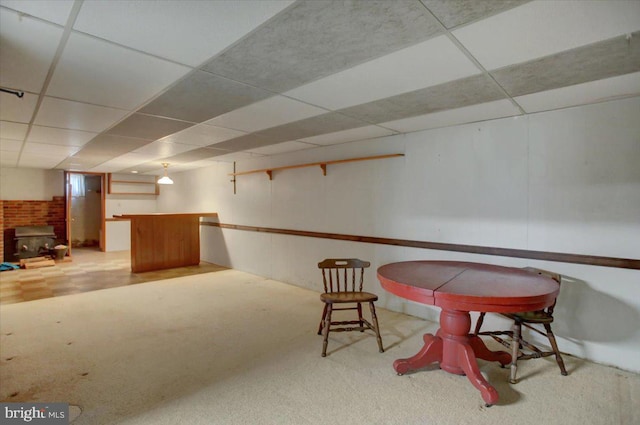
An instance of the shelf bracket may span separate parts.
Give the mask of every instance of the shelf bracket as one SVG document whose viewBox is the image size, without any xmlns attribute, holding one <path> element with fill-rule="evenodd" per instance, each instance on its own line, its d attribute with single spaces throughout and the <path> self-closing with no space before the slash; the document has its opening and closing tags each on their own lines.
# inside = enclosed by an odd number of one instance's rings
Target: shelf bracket
<svg viewBox="0 0 640 425">
<path fill-rule="evenodd" d="M 269 169 L 265 170 L 266 174 L 269 176 L 269 180 L 273 180 L 273 170 Z"/>
<path fill-rule="evenodd" d="M 319 164 L 322 170 L 324 176 L 328 175 L 327 174 L 327 165 L 326 163 L 323 163 Z"/>
</svg>

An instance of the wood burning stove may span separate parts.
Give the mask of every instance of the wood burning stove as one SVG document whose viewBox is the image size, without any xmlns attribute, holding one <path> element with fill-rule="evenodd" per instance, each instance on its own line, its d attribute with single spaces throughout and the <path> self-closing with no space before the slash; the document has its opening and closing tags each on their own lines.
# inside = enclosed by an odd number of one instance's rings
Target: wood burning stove
<svg viewBox="0 0 640 425">
<path fill-rule="evenodd" d="M 31 258 L 36 256 L 49 254 L 50 250 L 54 248 L 56 236 L 52 226 L 24 226 L 15 228 L 15 256 L 19 259 Z"/>
</svg>

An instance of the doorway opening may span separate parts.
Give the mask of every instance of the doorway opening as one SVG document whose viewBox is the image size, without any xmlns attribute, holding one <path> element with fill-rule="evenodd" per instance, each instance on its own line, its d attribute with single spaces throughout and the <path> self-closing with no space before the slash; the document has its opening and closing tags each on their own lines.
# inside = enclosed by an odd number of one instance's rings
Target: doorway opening
<svg viewBox="0 0 640 425">
<path fill-rule="evenodd" d="M 104 191 L 105 175 L 94 173 L 66 172 L 66 176 L 67 218 L 67 238 L 70 253 L 73 249 L 105 250 L 105 195 Z"/>
</svg>

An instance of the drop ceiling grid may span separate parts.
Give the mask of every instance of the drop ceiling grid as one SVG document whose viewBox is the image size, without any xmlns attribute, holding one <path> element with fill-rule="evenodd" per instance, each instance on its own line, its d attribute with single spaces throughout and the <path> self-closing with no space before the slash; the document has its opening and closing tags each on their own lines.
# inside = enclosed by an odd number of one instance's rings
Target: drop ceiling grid
<svg viewBox="0 0 640 425">
<path fill-rule="evenodd" d="M 117 164 L 117 155 L 146 151 L 140 169 L 158 169 L 160 162 L 180 162 L 232 157 L 231 151 L 243 150 L 263 154 L 274 154 L 303 147 L 300 143 L 322 145 L 518 114 L 496 82 L 528 112 L 638 94 L 637 72 L 640 68 L 637 38 L 640 30 L 640 2 L 561 2 L 527 1 L 441 2 L 418 0 L 411 2 L 337 2 L 330 5 L 311 1 L 259 2 L 220 6 L 207 1 L 184 13 L 193 18 L 193 28 L 182 28 L 178 19 L 167 29 L 165 8 L 150 9 L 148 2 L 84 2 L 34 123 L 35 134 L 26 141 L 56 144 L 80 144 L 78 130 L 103 132 L 83 146 L 75 158 L 66 158 L 56 168 L 64 168 L 80 160 L 94 164 L 93 172 Z M 60 27 L 40 20 L 45 18 L 64 26 L 61 10 L 70 11 L 73 1 L 54 6 L 1 0 L 1 16 L 17 15 L 9 7 L 33 14 L 40 19 L 22 18 L 32 24 L 62 31 Z M 22 100 L 0 96 L 0 137 L 7 141 L 10 133 L 6 124 L 30 123 L 37 98 L 28 92 Z M 213 9 L 238 26 L 230 29 L 217 26 L 209 33 L 204 19 Z M 108 135 L 122 137 L 111 151 L 99 145 L 114 142 Z M 202 49 L 211 35 L 219 35 L 208 52 Z M 194 44 L 193 52 L 179 52 L 179 43 Z M 126 24 L 131 21 L 148 24 L 148 31 L 139 31 L 139 26 Z M 114 22 L 125 9 L 131 12 L 120 22 Z M 462 43 L 457 47 L 443 33 Z M 475 67 L 474 58 L 486 71 Z M 168 9 L 179 3 L 166 2 Z"/>
</svg>

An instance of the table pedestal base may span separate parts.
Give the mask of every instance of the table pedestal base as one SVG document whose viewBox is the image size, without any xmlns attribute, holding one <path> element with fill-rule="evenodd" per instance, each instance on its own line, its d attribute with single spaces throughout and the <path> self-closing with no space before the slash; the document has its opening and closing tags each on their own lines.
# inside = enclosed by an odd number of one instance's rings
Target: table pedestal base
<svg viewBox="0 0 640 425">
<path fill-rule="evenodd" d="M 407 359 L 399 359 L 394 362 L 393 366 L 397 373 L 401 375 L 425 367 L 431 363 L 438 362 L 441 369 L 453 374 L 466 375 L 469 380 L 481 393 L 483 399 L 487 405 L 494 405 L 498 400 L 498 394 L 494 387 L 487 382 L 481 374 L 477 362 L 477 358 L 490 361 L 499 361 L 503 366 L 511 363 L 511 354 L 501 351 L 494 352 L 488 349 L 482 340 L 477 336 L 469 335 L 471 323 L 469 312 L 443 309 L 440 315 L 440 328 L 435 335 L 425 334 L 423 338 L 425 344 L 417 354 Z"/>
</svg>

